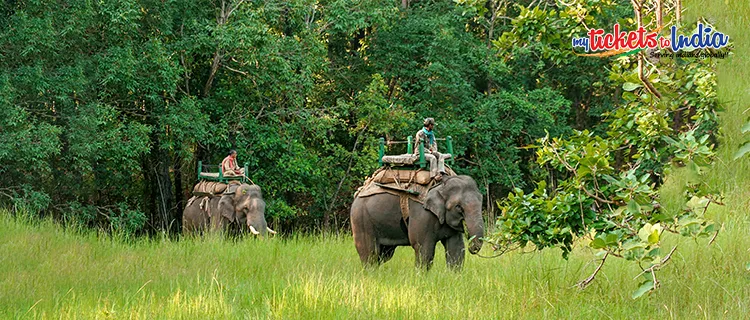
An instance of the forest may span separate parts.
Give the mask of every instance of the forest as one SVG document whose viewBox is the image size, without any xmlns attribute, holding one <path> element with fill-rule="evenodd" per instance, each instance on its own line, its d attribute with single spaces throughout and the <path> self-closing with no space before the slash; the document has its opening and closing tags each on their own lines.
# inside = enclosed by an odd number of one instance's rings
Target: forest
<svg viewBox="0 0 750 320">
<path fill-rule="evenodd" d="M 684 59 L 650 62 L 645 55 L 605 59 L 580 56 L 570 49 L 571 36 L 584 36 L 588 25 L 638 26 L 631 2 L 580 0 L 568 4 L 546 1 L 232 1 L 7 1 L 2 5 L 0 48 L 0 127 L 0 201 L 84 225 L 133 233 L 178 232 L 181 213 L 196 178 L 198 162 L 218 164 L 230 148 L 238 150 L 240 163 L 249 163 L 249 177 L 262 187 L 267 201 L 269 220 L 281 230 L 328 230 L 346 228 L 351 194 L 377 166 L 377 140 L 399 141 L 419 130 L 424 117 L 435 117 L 438 137 L 454 137 L 456 171 L 474 177 L 484 194 L 486 217 L 492 222 L 501 211 L 497 203 L 515 189 L 532 192 L 540 180 L 553 187 L 580 176 L 543 160 L 536 150 L 594 148 L 612 173 L 627 172 L 639 179 L 647 173 L 648 187 L 658 186 L 669 163 L 701 164 L 692 158 L 708 156 L 714 143 L 716 95 L 710 60 Z M 641 11 L 647 23 L 658 23 L 644 1 Z M 639 78 L 639 64 L 646 64 L 647 86 Z M 663 19 L 680 19 L 675 14 L 666 7 Z M 387 152 L 404 152 L 395 144 Z"/>
</svg>

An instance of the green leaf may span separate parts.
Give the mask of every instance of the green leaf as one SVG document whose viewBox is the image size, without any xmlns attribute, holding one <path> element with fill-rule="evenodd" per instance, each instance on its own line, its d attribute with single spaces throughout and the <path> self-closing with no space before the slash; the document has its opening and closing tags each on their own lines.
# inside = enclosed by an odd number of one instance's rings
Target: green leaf
<svg viewBox="0 0 750 320">
<path fill-rule="evenodd" d="M 700 174 L 701 172 L 700 167 L 694 161 L 690 161 L 688 165 L 689 170 L 694 174 Z"/>
<path fill-rule="evenodd" d="M 595 238 L 590 244 L 591 247 L 595 249 L 600 249 L 606 247 L 606 242 L 601 238 Z"/>
<path fill-rule="evenodd" d="M 750 262 L 748 262 L 746 266 L 746 270 L 750 271 Z"/>
<path fill-rule="evenodd" d="M 609 175 L 605 175 L 607 174 L 603 175 L 602 174 L 602 179 L 603 178 L 608 182 L 611 184 L 616 184 L 618 183 L 617 179 Z"/>
<path fill-rule="evenodd" d="M 648 256 L 653 257 L 658 257 L 660 255 L 661 251 L 662 250 L 658 247 L 653 249 L 648 252 Z"/>
<path fill-rule="evenodd" d="M 625 82 L 622 87 L 623 87 L 623 90 L 628 91 L 628 92 L 633 91 L 638 88 L 642 87 L 643 85 L 639 83 Z"/>
<path fill-rule="evenodd" d="M 623 93 L 622 98 L 627 101 L 633 101 L 637 100 L 638 97 L 634 94 L 631 92 L 627 92 L 627 91 Z"/>
<path fill-rule="evenodd" d="M 707 233 L 713 233 L 715 229 L 716 225 L 712 223 L 713 224 L 708 224 L 708 225 L 704 227 L 703 231 Z"/>
<path fill-rule="evenodd" d="M 613 215 L 615 216 L 619 216 L 623 214 L 621 213 L 628 207 L 624 206 L 621 206 L 613 211 Z"/>
<path fill-rule="evenodd" d="M 617 234 L 611 233 L 606 236 L 606 244 L 609 245 L 616 245 L 617 243 L 618 238 Z"/>
<path fill-rule="evenodd" d="M 744 133 L 750 132 L 750 122 L 747 123 L 741 128 L 741 132 Z"/>
<path fill-rule="evenodd" d="M 627 207 L 629 212 L 632 214 L 638 214 L 641 212 L 639 204 L 633 199 L 631 199 L 628 203 Z"/>
<path fill-rule="evenodd" d="M 655 244 L 659 242 L 660 235 L 658 230 L 653 230 L 653 231 L 648 237 L 648 242 L 651 244 Z"/>
<path fill-rule="evenodd" d="M 653 281 L 647 281 L 643 283 L 642 283 L 640 287 L 632 294 L 632 299 L 636 299 L 640 297 L 644 294 L 654 289 L 654 285 Z"/>
<path fill-rule="evenodd" d="M 702 221 L 699 219 L 691 217 L 686 217 L 679 219 L 678 224 L 683 227 L 686 226 L 694 224 L 700 224 Z"/>
<path fill-rule="evenodd" d="M 734 158 L 735 160 L 738 159 L 743 156 L 749 152 L 750 152 L 750 140 L 742 145 L 741 145 L 739 150 L 735 153 Z"/>
<path fill-rule="evenodd" d="M 647 223 L 638 231 L 638 235 L 641 240 L 648 243 L 653 230 L 652 227 L 651 223 Z"/>
<path fill-rule="evenodd" d="M 677 141 L 668 136 L 663 136 L 660 138 L 666 142 L 673 145 L 677 145 L 678 143 Z"/>
<path fill-rule="evenodd" d="M 645 248 L 647 245 L 642 242 L 638 241 L 634 239 L 632 239 L 627 242 L 623 244 L 623 250 L 627 251 L 630 250 L 636 249 Z"/>
</svg>

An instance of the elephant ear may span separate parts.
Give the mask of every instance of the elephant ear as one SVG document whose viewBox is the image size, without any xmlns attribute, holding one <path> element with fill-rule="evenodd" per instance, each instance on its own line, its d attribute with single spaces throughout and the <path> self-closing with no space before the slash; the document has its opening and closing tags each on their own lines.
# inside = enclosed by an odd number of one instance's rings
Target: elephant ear
<svg viewBox="0 0 750 320">
<path fill-rule="evenodd" d="M 234 222 L 235 218 L 234 211 L 234 207 L 232 199 L 232 196 L 228 195 L 224 195 L 220 200 L 218 205 L 218 209 L 222 216 L 223 216 L 229 220 L 230 222 Z"/>
<path fill-rule="evenodd" d="M 445 224 L 445 214 L 446 206 L 445 199 L 441 191 L 442 191 L 443 186 L 439 186 L 429 191 L 423 207 L 437 216 L 440 224 Z"/>
</svg>

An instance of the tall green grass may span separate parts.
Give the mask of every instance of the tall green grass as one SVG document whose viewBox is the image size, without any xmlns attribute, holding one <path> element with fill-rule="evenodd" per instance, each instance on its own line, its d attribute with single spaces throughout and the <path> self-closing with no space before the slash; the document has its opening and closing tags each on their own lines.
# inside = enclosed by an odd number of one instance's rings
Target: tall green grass
<svg viewBox="0 0 750 320">
<path fill-rule="evenodd" d="M 52 222 L 32 223 L 20 221 L 3 212 L 0 219 L 0 318 L 125 318 L 142 319 L 165 318 L 203 319 L 208 318 L 439 318 L 705 318 L 747 318 L 750 313 L 750 274 L 739 261 L 748 256 L 750 239 L 743 237 L 746 228 L 730 225 L 710 248 L 705 241 L 694 242 L 673 237 L 669 241 L 680 246 L 671 262 L 660 274 L 663 287 L 647 298 L 631 300 L 639 270 L 629 263 L 615 260 L 608 262 L 593 285 L 582 291 L 572 286 L 593 271 L 592 257 L 586 248 L 577 249 L 568 261 L 561 260 L 559 251 L 550 250 L 539 253 L 514 253 L 494 260 L 468 256 L 463 273 L 455 273 L 445 268 L 443 252 L 439 250 L 433 270 L 424 274 L 413 268 L 413 251 L 407 247 L 398 249 L 393 260 L 373 271 L 361 268 L 351 236 L 331 236 L 260 240 L 251 238 L 235 241 L 220 238 L 122 241 L 92 233 L 67 231 Z"/>
<path fill-rule="evenodd" d="M 707 183 L 725 194 L 727 206 L 719 212 L 718 219 L 736 222 L 746 222 L 750 213 L 750 155 L 734 161 L 733 157 L 739 146 L 749 136 L 741 134 L 741 128 L 750 118 L 750 34 L 747 29 L 750 24 L 750 2 L 739 0 L 693 0 L 684 2 L 687 9 L 684 21 L 695 21 L 700 18 L 704 18 L 723 32 L 729 35 L 735 47 L 732 55 L 725 59 L 719 61 L 717 70 L 718 94 L 724 108 L 720 115 L 720 132 L 721 144 L 718 150 L 718 160 L 708 173 Z"/>
</svg>

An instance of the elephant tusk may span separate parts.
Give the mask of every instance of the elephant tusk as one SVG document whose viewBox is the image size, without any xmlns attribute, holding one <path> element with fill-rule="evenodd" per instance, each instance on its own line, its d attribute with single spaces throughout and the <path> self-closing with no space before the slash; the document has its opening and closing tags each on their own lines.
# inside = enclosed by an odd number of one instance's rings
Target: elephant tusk
<svg viewBox="0 0 750 320">
<path fill-rule="evenodd" d="M 267 231 L 272 234 L 276 234 L 277 232 L 273 230 L 268 227 L 267 226 Z"/>
<path fill-rule="evenodd" d="M 256 235 L 260 234 L 260 232 L 256 230 L 253 226 L 250 226 L 250 229 L 253 234 Z"/>
</svg>

